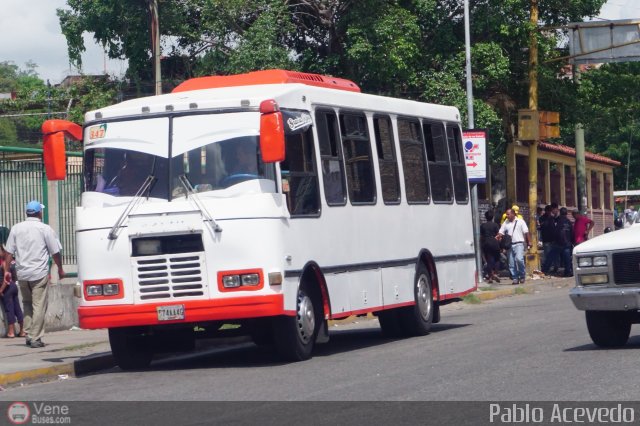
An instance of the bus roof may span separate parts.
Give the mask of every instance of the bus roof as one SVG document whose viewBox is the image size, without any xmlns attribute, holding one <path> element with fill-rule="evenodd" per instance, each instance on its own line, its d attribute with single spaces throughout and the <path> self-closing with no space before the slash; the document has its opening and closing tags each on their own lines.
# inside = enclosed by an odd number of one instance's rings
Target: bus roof
<svg viewBox="0 0 640 426">
<path fill-rule="evenodd" d="M 360 88 L 356 84 L 349 80 L 316 74 L 275 69 L 273 70 L 264 70 L 235 75 L 221 76 L 212 76 L 193 78 L 185 81 L 175 88 L 171 93 L 177 93 L 186 91 L 228 87 L 247 86 L 266 84 L 284 84 L 299 83 L 314 86 L 347 91 L 360 92 Z"/>
<path fill-rule="evenodd" d="M 457 108 L 396 98 L 367 94 L 344 90 L 338 90 L 298 83 L 282 83 L 278 84 L 243 85 L 230 87 L 188 90 L 180 92 L 134 99 L 86 113 L 84 122 L 90 122 L 113 118 L 136 117 L 147 115 L 165 114 L 169 111 L 180 112 L 192 112 L 221 109 L 239 109 L 258 108 L 263 100 L 274 99 L 281 107 L 311 111 L 313 106 L 323 106 L 392 114 L 403 116 L 427 117 L 436 120 L 459 122 L 460 116 Z"/>
</svg>

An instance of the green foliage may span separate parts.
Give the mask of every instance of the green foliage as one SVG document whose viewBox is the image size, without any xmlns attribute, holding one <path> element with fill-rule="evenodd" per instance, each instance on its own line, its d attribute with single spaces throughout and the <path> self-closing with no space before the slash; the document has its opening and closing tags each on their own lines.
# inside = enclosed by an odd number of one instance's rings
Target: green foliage
<svg viewBox="0 0 640 426">
<path fill-rule="evenodd" d="M 606 64 L 599 68 L 583 73 L 578 92 L 577 112 L 574 119 L 584 124 L 587 150 L 605 155 L 621 162 L 623 167 L 614 168 L 614 182 L 617 189 L 625 189 L 627 158 L 631 148 L 631 153 L 629 166 L 630 176 L 629 188 L 640 188 L 640 158 L 637 154 L 640 141 L 640 63 L 636 62 Z"/>
<path fill-rule="evenodd" d="M 339 76 L 355 80 L 365 92 L 397 96 L 423 101 L 450 104 L 458 107 L 465 125 L 467 114 L 462 0 L 184 0 L 178 1 L 158 0 L 163 48 L 163 79 L 173 82 L 196 75 L 229 74 L 269 68 L 284 68 Z M 528 106 L 528 86 L 529 38 L 534 29 L 529 22 L 530 0 L 470 0 L 470 4 L 475 127 L 489 129 L 491 161 L 495 164 L 503 164 L 506 144 L 512 142 L 517 109 Z M 561 78 L 564 62 L 544 62 L 565 53 L 558 49 L 560 35 L 551 31 L 538 31 L 539 49 L 539 108 L 561 112 L 563 143 L 573 144 L 573 125 L 580 121 L 589 123 L 586 140 L 593 140 L 592 149 L 621 159 L 627 151 L 619 136 L 624 130 L 622 124 L 605 135 L 600 129 L 612 129 L 607 120 L 620 117 L 625 105 L 610 105 L 608 100 L 635 83 L 626 82 L 614 87 L 586 74 L 579 92 L 571 78 Z M 128 75 L 134 82 L 151 81 L 151 62 L 148 0 L 67 0 L 68 10 L 58 10 L 62 30 L 67 39 L 70 57 L 78 65 L 84 47 L 82 34 L 89 31 L 111 57 L 129 59 Z M 539 27 L 561 25 L 596 15 L 606 0 L 540 0 Z M 113 98 L 111 91 L 102 98 L 88 89 L 96 103 L 75 101 L 74 106 L 91 108 Z M 582 111 L 603 119 L 589 122 Z M 80 111 L 70 113 L 75 120 L 80 120 Z M 0 71 L 0 88 L 4 78 Z"/>
<path fill-rule="evenodd" d="M 17 132 L 14 122 L 12 120 L 4 118 L 4 119 L 0 118 L 0 146 L 14 146 L 18 143 Z"/>
<path fill-rule="evenodd" d="M 42 138 L 41 127 L 43 121 L 49 118 L 65 118 L 81 124 L 85 112 L 112 104 L 116 101 L 117 82 L 110 81 L 107 77 L 97 79 L 92 77 L 81 78 L 68 89 L 60 87 L 53 87 L 47 84 L 38 77 L 36 72 L 37 64 L 27 63 L 24 70 L 10 62 L 1 62 L 0 67 L 0 84 L 7 90 L 13 90 L 16 94 L 16 100 L 0 100 L 0 145 L 9 146 L 40 146 Z"/>
<path fill-rule="evenodd" d="M 105 77 L 97 79 L 90 77 L 85 77 L 70 87 L 66 94 L 72 101 L 72 105 L 69 110 L 67 119 L 80 124 L 84 122 L 84 114 L 88 111 L 98 109 L 115 103 L 117 99 L 117 82 L 112 81 Z"/>
</svg>

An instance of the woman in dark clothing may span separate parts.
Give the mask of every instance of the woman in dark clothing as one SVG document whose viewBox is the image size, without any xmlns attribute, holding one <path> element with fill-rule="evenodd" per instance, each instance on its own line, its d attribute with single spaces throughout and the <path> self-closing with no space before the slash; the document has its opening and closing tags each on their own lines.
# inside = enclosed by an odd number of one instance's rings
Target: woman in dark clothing
<svg viewBox="0 0 640 426">
<path fill-rule="evenodd" d="M 499 243 L 495 238 L 498 233 L 500 226 L 493 221 L 494 215 L 493 210 L 488 210 L 485 215 L 486 222 L 480 225 L 480 241 L 482 254 L 485 261 L 484 277 L 487 282 L 500 282 L 498 275 L 498 268 L 500 256 L 500 250 Z"/>
<path fill-rule="evenodd" d="M 3 278 L 0 278 L 2 282 L 0 285 L 0 295 L 2 299 L 6 315 L 8 326 L 7 338 L 15 338 L 15 324 L 17 321 L 20 326 L 20 337 L 24 337 L 25 333 L 23 323 L 23 313 L 20 304 L 18 294 L 17 280 L 15 268 L 15 262 L 10 267 L 12 275 L 12 278 L 10 282 L 6 282 Z M 0 277 L 5 277 L 3 267 L 5 255 L 4 247 L 0 244 Z"/>
</svg>

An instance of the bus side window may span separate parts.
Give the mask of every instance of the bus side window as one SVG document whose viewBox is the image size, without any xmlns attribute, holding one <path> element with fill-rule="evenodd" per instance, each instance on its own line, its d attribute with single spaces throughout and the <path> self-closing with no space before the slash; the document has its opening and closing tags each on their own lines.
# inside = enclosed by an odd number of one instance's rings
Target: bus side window
<svg viewBox="0 0 640 426">
<path fill-rule="evenodd" d="M 321 160 L 325 196 L 328 206 L 342 206 L 346 204 L 346 191 L 344 177 L 344 166 L 339 138 L 339 131 L 337 119 L 335 112 L 326 110 L 319 110 L 315 114 Z"/>
<path fill-rule="evenodd" d="M 410 204 L 423 203 L 429 203 L 430 193 L 423 142 L 419 122 L 402 119 L 398 119 L 397 122 L 403 168 L 407 202 Z"/>
<path fill-rule="evenodd" d="M 318 184 L 318 178 L 314 158 L 314 151 L 312 131 L 310 126 L 304 133 L 288 135 L 285 138 L 285 160 L 280 163 L 283 193 L 285 193 L 290 214 L 294 216 L 301 216 L 318 215 L 320 211 L 320 200 Z"/>
<path fill-rule="evenodd" d="M 423 123 L 428 163 L 434 202 L 453 202 L 453 195 L 450 165 L 444 126 L 439 123 L 432 123 L 427 122 Z"/>
<path fill-rule="evenodd" d="M 459 128 L 452 125 L 447 125 L 447 136 L 454 186 L 456 202 L 460 204 L 466 204 L 469 198 L 468 191 L 468 185 L 465 161 L 463 151 L 461 134 Z"/>
<path fill-rule="evenodd" d="M 367 127 L 367 120 L 365 114 L 349 113 L 340 113 L 340 125 L 342 140 L 342 144 L 345 161 L 348 189 L 349 196 L 352 204 L 375 204 L 376 200 L 376 192 L 371 149 Z"/>
<path fill-rule="evenodd" d="M 378 157 L 383 201 L 387 204 L 398 204 L 400 201 L 400 192 L 397 161 L 395 151 L 391 121 L 388 116 L 375 116 L 373 120 Z"/>
</svg>

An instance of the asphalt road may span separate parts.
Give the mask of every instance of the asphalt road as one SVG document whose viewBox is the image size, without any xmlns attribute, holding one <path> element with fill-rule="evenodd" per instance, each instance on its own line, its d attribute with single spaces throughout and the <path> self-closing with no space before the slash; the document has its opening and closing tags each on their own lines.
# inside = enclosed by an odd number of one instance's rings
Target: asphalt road
<svg viewBox="0 0 640 426">
<path fill-rule="evenodd" d="M 455 304 L 444 308 L 442 319 L 429 336 L 397 340 L 384 339 L 380 333 L 377 320 L 332 327 L 330 343 L 317 347 L 314 358 L 306 362 L 287 364 L 279 363 L 271 351 L 248 344 L 154 363 L 152 370 L 142 372 L 123 372 L 116 368 L 88 377 L 27 386 L 0 392 L 0 400 L 115 401 L 520 401 L 549 401 L 640 400 L 640 385 L 636 377 L 640 347 L 639 329 L 634 326 L 629 344 L 624 349 L 602 350 L 592 344 L 586 329 L 583 313 L 575 310 L 568 297 L 568 288 L 545 287 L 534 294 L 517 296 L 486 302 L 479 305 Z"/>
</svg>

